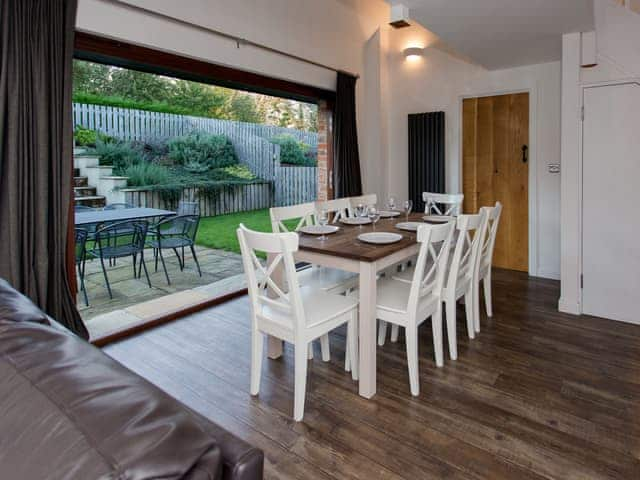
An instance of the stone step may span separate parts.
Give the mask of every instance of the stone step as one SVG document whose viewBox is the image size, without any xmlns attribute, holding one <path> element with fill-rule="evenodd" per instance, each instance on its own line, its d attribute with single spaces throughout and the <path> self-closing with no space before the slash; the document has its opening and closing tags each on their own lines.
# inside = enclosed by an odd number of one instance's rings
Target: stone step
<svg viewBox="0 0 640 480">
<path fill-rule="evenodd" d="M 82 197 L 75 197 L 74 200 L 75 205 L 82 205 L 91 207 L 96 208 L 102 208 L 106 205 L 105 196 L 84 196 Z"/>
<path fill-rule="evenodd" d="M 76 198 L 81 197 L 95 197 L 96 195 L 96 187 L 88 186 L 82 186 L 80 187 L 74 187 L 74 194 Z"/>
<path fill-rule="evenodd" d="M 79 175 L 74 177 L 74 187 L 84 187 L 88 186 L 88 178 L 85 176 L 79 176 Z"/>
</svg>

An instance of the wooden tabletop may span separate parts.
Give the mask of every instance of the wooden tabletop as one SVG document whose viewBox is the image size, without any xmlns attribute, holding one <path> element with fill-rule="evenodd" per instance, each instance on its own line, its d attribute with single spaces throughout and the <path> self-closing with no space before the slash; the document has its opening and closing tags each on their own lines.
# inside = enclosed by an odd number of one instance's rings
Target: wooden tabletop
<svg viewBox="0 0 640 480">
<path fill-rule="evenodd" d="M 318 236 L 299 233 L 299 249 L 344 258 L 367 262 L 373 262 L 413 245 L 416 243 L 416 232 L 412 232 L 401 230 L 395 227 L 396 223 L 405 222 L 405 215 L 403 214 L 398 217 L 386 219 L 380 219 L 375 226 L 375 231 L 380 232 L 392 232 L 402 235 L 402 240 L 393 244 L 381 245 L 376 245 L 363 242 L 356 238 L 360 234 L 374 231 L 372 225 L 354 226 L 346 225 L 339 222 L 335 224 L 341 228 L 338 232 L 327 235 L 325 240 L 320 240 Z M 410 214 L 409 221 L 422 222 L 423 213 Z"/>
</svg>

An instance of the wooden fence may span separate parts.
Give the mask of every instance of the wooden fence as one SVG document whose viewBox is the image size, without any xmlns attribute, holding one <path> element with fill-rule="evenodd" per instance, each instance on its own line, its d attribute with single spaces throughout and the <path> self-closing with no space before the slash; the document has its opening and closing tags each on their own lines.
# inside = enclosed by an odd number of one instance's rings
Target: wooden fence
<svg viewBox="0 0 640 480">
<path fill-rule="evenodd" d="M 318 139 L 317 133 L 287 128 L 257 124 L 184 115 L 154 112 L 98 105 L 73 103 L 73 124 L 99 131 L 111 136 L 125 140 L 147 140 L 184 135 L 196 130 L 201 130 L 218 134 L 246 136 L 254 136 L 268 139 L 277 135 L 289 135 L 317 149 Z"/>
<path fill-rule="evenodd" d="M 227 136 L 232 142 L 240 163 L 246 165 L 257 177 L 273 183 L 272 204 L 257 208 L 265 208 L 272 205 L 281 206 L 317 200 L 317 178 L 318 172 L 316 167 L 285 166 L 280 163 L 280 146 L 269 141 L 274 135 L 287 134 L 317 149 L 318 137 L 317 133 L 264 125 L 199 117 L 153 112 L 96 105 L 73 103 L 73 118 L 74 124 L 102 132 L 113 137 L 125 140 L 137 140 L 141 141 L 179 136 L 198 131 Z M 205 211 L 216 212 L 226 210 L 221 206 L 210 206 L 200 209 L 203 216 Z M 148 191 L 149 201 L 158 202 L 157 194 Z M 142 205 L 138 201 L 130 203 Z M 139 200 L 146 202 L 146 197 Z"/>
<path fill-rule="evenodd" d="M 273 189 L 271 183 L 258 183 L 256 184 L 240 185 L 234 186 L 220 192 L 216 198 L 209 198 L 199 195 L 197 188 L 185 188 L 182 192 L 180 200 L 189 202 L 198 201 L 201 216 L 213 216 L 268 208 L 273 205 Z M 158 191 L 135 188 L 122 190 L 125 196 L 125 202 L 141 207 L 145 207 L 172 210 L 176 210 L 178 202 L 166 202 Z"/>
<path fill-rule="evenodd" d="M 309 202 L 317 200 L 317 167 L 284 166 L 279 164 L 276 168 L 275 195 L 275 206 L 283 206 Z"/>
</svg>

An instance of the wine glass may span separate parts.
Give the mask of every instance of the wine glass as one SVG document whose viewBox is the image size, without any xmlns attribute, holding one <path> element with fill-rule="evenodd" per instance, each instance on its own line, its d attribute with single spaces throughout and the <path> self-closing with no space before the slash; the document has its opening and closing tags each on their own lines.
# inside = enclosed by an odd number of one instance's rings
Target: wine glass
<svg viewBox="0 0 640 480">
<path fill-rule="evenodd" d="M 395 211 L 396 207 L 396 200 L 394 196 L 390 196 L 388 200 L 388 207 L 389 211 Z"/>
<path fill-rule="evenodd" d="M 373 229 L 375 232 L 375 226 L 378 221 L 380 218 L 380 213 L 376 207 L 371 205 L 368 209 L 367 214 L 368 217 L 371 221 L 373 225 Z"/>
<path fill-rule="evenodd" d="M 412 200 L 406 200 L 404 203 L 404 209 L 406 217 L 406 222 L 410 221 L 409 220 L 409 216 L 412 210 L 413 204 Z"/>
<path fill-rule="evenodd" d="M 329 219 L 329 213 L 327 209 L 321 209 L 318 215 L 317 219 L 320 226 L 325 227 L 327 226 Z M 323 232 L 319 239 L 320 240 L 322 241 L 326 239 L 326 234 Z"/>
<path fill-rule="evenodd" d="M 363 204 L 358 204 L 355 209 L 355 211 L 356 217 L 362 219 L 367 217 L 367 209 L 365 205 Z M 359 224 L 360 228 L 362 228 L 362 224 Z"/>
</svg>

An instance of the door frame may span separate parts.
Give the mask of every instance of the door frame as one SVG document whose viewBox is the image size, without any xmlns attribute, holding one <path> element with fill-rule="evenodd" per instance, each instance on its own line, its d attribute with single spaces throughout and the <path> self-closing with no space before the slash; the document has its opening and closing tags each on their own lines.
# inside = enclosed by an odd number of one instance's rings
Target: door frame
<svg viewBox="0 0 640 480">
<path fill-rule="evenodd" d="M 537 200 L 538 196 L 537 175 L 538 160 L 537 155 L 537 113 L 538 95 L 537 86 L 524 88 L 489 90 L 482 90 L 478 93 L 474 92 L 460 95 L 458 102 L 458 118 L 457 122 L 459 151 L 458 156 L 458 191 L 463 192 L 463 101 L 470 98 L 489 97 L 522 93 L 529 93 L 529 115 L 528 184 L 528 239 L 529 247 L 528 276 L 540 276 L 557 279 L 557 275 L 553 275 L 548 272 L 540 272 L 538 266 L 538 223 Z"/>
<path fill-rule="evenodd" d="M 584 168 L 584 107 L 585 90 L 589 89 L 632 84 L 640 86 L 640 78 L 633 77 L 624 79 L 585 83 L 579 86 L 579 108 L 582 113 L 578 117 L 579 128 L 578 129 L 578 145 L 577 192 L 579 236 L 578 255 L 579 260 L 578 265 L 578 273 L 577 278 L 579 295 L 579 301 L 577 314 L 583 314 L 584 298 L 583 300 L 584 291 L 582 287 L 582 280 L 584 260 L 583 250 L 584 240 L 584 210 L 583 206 L 584 194 L 584 178 L 583 174 Z"/>
</svg>

